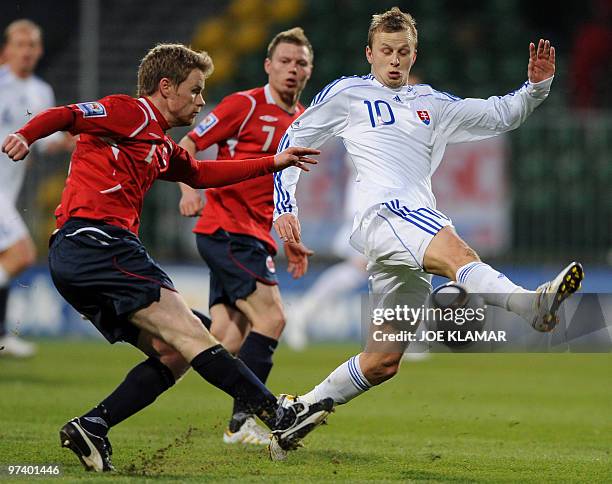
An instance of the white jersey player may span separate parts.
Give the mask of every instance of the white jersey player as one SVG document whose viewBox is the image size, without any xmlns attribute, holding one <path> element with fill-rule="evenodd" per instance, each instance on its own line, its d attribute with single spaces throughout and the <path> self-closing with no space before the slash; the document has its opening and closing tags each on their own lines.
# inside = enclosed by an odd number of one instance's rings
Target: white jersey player
<svg viewBox="0 0 612 484">
<path fill-rule="evenodd" d="M 280 150 L 293 146 L 318 147 L 332 135 L 341 138 L 356 168 L 359 200 L 350 242 L 367 257 L 371 294 L 381 295 L 380 304 L 393 307 L 394 297 L 401 295 L 402 303 L 418 307 L 423 305 L 431 290 L 432 273 L 460 282 L 471 292 L 486 295 L 486 303 L 508 309 L 524 317 L 538 331 L 551 331 L 558 322 L 557 311 L 560 303 L 578 288 L 583 276 L 581 264 L 572 263 L 553 280 L 532 291 L 526 291 L 480 260 L 477 254 L 456 233 L 449 218 L 437 210 L 431 187 L 431 177 L 441 160 L 447 144 L 483 139 L 517 128 L 548 95 L 555 69 L 555 51 L 548 41 L 540 40 L 537 47 L 532 43 L 529 48 L 528 81 L 516 91 L 504 96 L 485 99 L 460 99 L 426 85 L 408 86 L 409 72 L 416 59 L 417 33 L 414 19 L 396 7 L 380 15 L 373 15 L 365 54 L 372 68 L 369 75 L 343 78 L 331 83 L 315 97 L 311 106 L 294 122 L 281 141 Z M 341 365 L 313 390 L 300 398 L 310 402 L 331 396 L 337 404 L 344 403 L 397 373 L 405 345 L 399 344 L 390 350 L 368 351 L 369 340 L 365 351 Z M 282 239 L 290 242 L 300 240 L 295 190 L 298 179 L 297 170 L 287 169 L 275 177 L 275 228 Z"/>
<path fill-rule="evenodd" d="M 56 105 L 51 86 L 32 74 L 42 54 L 42 41 L 40 27 L 28 20 L 16 20 L 5 29 L 2 50 L 5 63 L 0 66 L 0 139 L 14 132 L 27 122 L 31 116 Z M 8 332 L 5 327 L 5 318 L 9 284 L 11 279 L 34 262 L 35 258 L 34 246 L 27 229 L 19 213 L 15 207 L 25 174 L 26 165 L 22 163 L 14 163 L 4 153 L 0 153 L 0 348 L 0 355 L 29 356 L 34 353 L 33 345 Z M 58 134 L 45 139 L 40 147 L 44 150 L 55 147 L 63 147 L 63 135 Z"/>
</svg>

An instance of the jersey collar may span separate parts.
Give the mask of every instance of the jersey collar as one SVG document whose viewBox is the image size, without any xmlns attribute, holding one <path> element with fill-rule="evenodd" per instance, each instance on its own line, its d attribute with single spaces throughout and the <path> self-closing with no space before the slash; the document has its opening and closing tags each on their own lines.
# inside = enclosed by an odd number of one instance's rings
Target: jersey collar
<svg viewBox="0 0 612 484">
<path fill-rule="evenodd" d="M 170 126 L 164 117 L 154 104 L 146 97 L 142 97 L 138 99 L 147 109 L 151 119 L 152 120 L 156 121 L 164 132 L 171 128 Z"/>
<path fill-rule="evenodd" d="M 391 88 L 385 85 L 376 79 L 376 77 L 372 74 L 370 76 L 371 82 L 377 86 L 382 87 L 391 91 L 398 94 L 405 94 L 409 92 L 413 89 L 411 85 L 405 85 L 398 88 Z"/>
<path fill-rule="evenodd" d="M 266 101 L 268 104 L 272 104 L 277 105 L 272 95 L 271 90 L 269 83 L 264 86 L 264 92 Z"/>
<path fill-rule="evenodd" d="M 294 112 L 287 111 L 277 103 L 274 99 L 272 95 L 271 90 L 269 83 L 263 87 L 265 97 L 267 104 L 272 104 L 276 106 L 284 112 L 292 116 L 303 111 L 303 107 L 299 101 L 295 107 Z"/>
</svg>

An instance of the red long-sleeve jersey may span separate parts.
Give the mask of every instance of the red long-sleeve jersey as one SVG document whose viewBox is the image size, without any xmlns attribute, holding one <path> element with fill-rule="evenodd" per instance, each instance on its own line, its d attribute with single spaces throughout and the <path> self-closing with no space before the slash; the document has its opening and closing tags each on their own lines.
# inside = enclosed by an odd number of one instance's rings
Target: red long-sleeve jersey
<svg viewBox="0 0 612 484">
<path fill-rule="evenodd" d="M 219 148 L 218 158 L 240 160 L 275 153 L 281 137 L 289 126 L 305 109 L 299 103 L 294 113 L 288 113 L 275 103 L 267 85 L 246 91 L 237 92 L 223 99 L 215 109 L 187 135 L 195 142 L 198 152 L 216 143 Z M 220 228 L 232 233 L 244 234 L 252 236 L 264 242 L 272 254 L 276 254 L 276 244 L 270 233 L 272 224 L 273 204 L 273 178 L 271 175 L 254 180 L 247 180 L 235 185 L 206 191 L 206 204 L 194 229 L 196 233 L 211 234 Z"/>
<path fill-rule="evenodd" d="M 243 163 L 196 160 L 164 133 L 170 126 L 151 101 L 146 98 L 137 99 L 124 95 L 111 95 L 98 101 L 75 104 L 48 110 L 38 115 L 18 131 L 30 143 L 53 132 L 62 130 L 81 135 L 72 156 L 69 172 L 60 203 L 55 212 L 58 229 L 72 216 L 98 220 L 138 233 L 141 212 L 145 194 L 157 178 L 168 181 L 180 181 L 196 188 L 216 187 L 271 173 L 274 166 L 273 155 Z"/>
</svg>

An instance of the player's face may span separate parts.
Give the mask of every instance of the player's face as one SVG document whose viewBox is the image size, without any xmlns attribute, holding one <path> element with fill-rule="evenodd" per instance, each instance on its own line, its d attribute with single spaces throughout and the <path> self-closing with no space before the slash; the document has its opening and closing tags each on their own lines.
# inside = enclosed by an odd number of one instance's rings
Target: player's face
<svg viewBox="0 0 612 484">
<path fill-rule="evenodd" d="M 170 118 L 168 121 L 171 126 L 189 126 L 193 123 L 197 115 L 205 104 L 203 97 L 204 83 L 204 75 L 200 69 L 193 69 L 187 78 L 180 85 L 169 88 L 169 93 L 167 97 L 167 105 Z"/>
<path fill-rule="evenodd" d="M 371 65 L 371 71 L 378 81 L 387 86 L 393 88 L 398 88 L 407 84 L 410 70 L 416 59 L 416 53 L 408 31 L 391 32 L 378 32 L 374 34 L 372 42 L 372 48 L 366 46 L 366 56 L 368 61 Z"/>
<path fill-rule="evenodd" d="M 6 62 L 14 73 L 20 77 L 27 77 L 33 72 L 43 52 L 40 32 L 34 29 L 25 28 L 14 31 L 10 34 L 4 49 L 4 56 Z"/>
<path fill-rule="evenodd" d="M 264 65 L 265 71 L 268 75 L 269 83 L 272 89 L 276 91 L 281 99 L 288 104 L 292 105 L 296 103 L 310 76 L 312 71 L 312 66 L 310 58 L 310 53 L 307 47 L 289 43 L 281 42 L 276 46 L 271 59 L 267 58 Z"/>
</svg>

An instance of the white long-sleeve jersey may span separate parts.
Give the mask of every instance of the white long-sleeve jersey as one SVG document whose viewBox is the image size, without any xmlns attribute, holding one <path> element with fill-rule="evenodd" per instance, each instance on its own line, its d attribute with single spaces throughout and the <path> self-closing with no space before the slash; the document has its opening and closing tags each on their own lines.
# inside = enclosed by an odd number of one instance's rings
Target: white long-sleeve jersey
<svg viewBox="0 0 612 484">
<path fill-rule="evenodd" d="M 29 121 L 31 116 L 56 105 L 53 91 L 50 85 L 36 76 L 31 76 L 26 79 L 22 79 L 14 75 L 8 66 L 0 66 L 0 143 L 4 140 L 7 135 L 16 131 Z M 0 193 L 4 194 L 14 204 L 17 200 L 25 175 L 26 163 L 22 162 L 14 163 L 5 153 L 0 153 Z M 62 136 L 59 132 L 37 142 L 34 148 L 45 150 L 51 140 L 60 140 Z"/>
<path fill-rule="evenodd" d="M 342 139 L 357 172 L 356 182 L 359 194 L 354 229 L 370 207 L 396 199 L 402 200 L 409 209 L 435 208 L 436 203 L 431 186 L 431 178 L 442 158 L 447 144 L 485 139 L 516 128 L 525 121 L 528 116 L 548 95 L 553 78 L 536 83 L 525 82 L 518 90 L 501 97 L 496 95 L 487 99 L 461 99 L 423 84 L 392 89 L 384 86 L 370 74 L 363 76 L 344 77 L 329 84 L 314 98 L 312 104 L 287 130 L 279 145 L 279 152 L 291 146 L 319 148 L 330 137 L 336 136 Z M 290 167 L 274 175 L 274 219 L 286 213 L 298 214 L 295 191 L 301 169 Z"/>
</svg>

